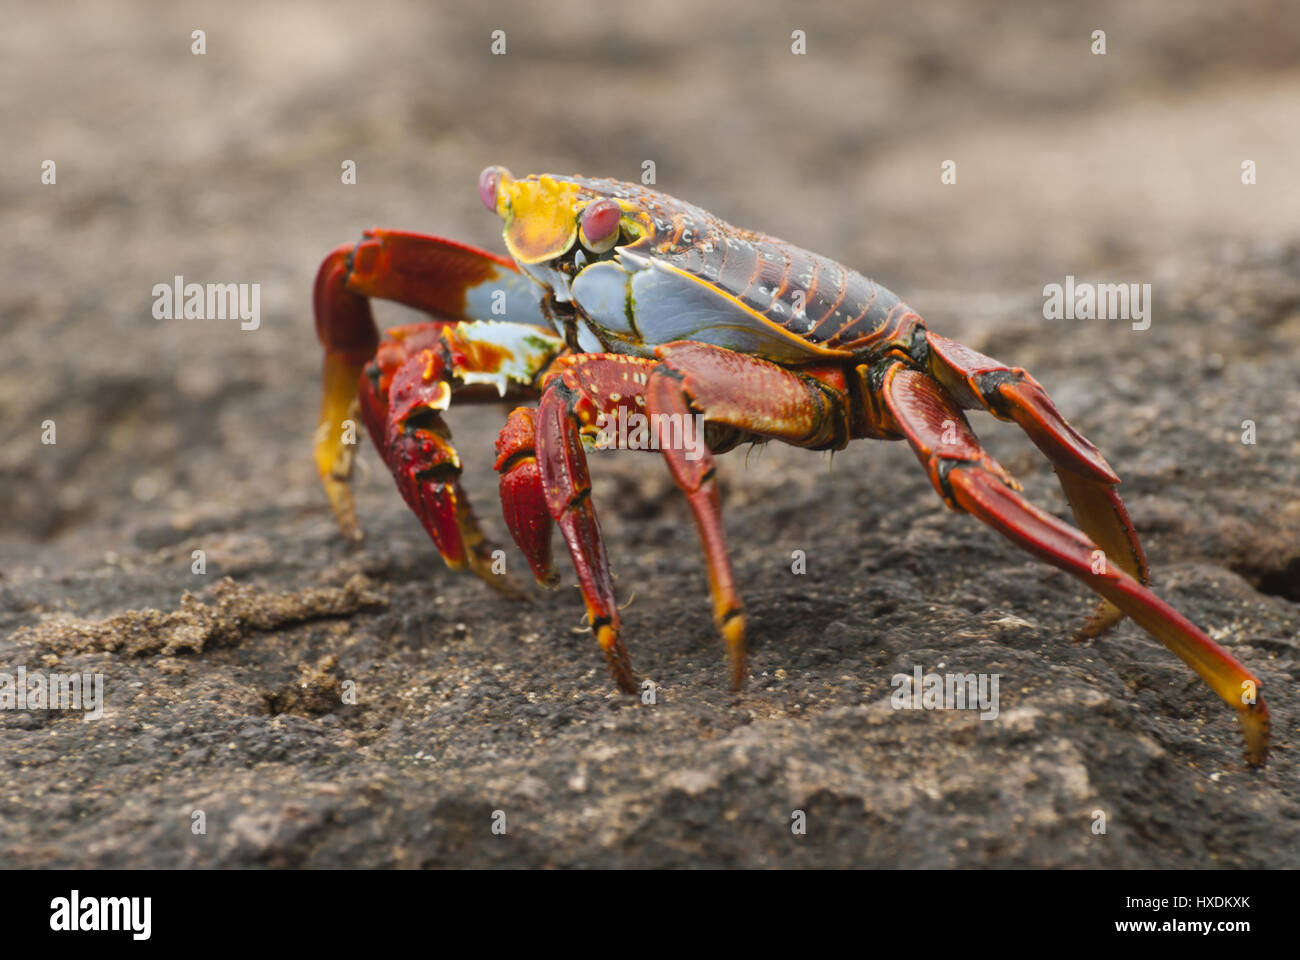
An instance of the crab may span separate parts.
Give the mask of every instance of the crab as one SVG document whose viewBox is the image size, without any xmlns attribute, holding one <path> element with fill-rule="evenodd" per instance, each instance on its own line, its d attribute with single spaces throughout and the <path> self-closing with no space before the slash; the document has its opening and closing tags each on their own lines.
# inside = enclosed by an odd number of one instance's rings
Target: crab
<svg viewBox="0 0 1300 960">
<path fill-rule="evenodd" d="M 1030 553 L 1080 579 L 1102 598 L 1076 639 L 1097 638 L 1127 615 L 1179 656 L 1240 716 L 1250 766 L 1263 765 L 1268 752 L 1268 714 L 1256 676 L 1150 589 L 1147 559 L 1116 487 L 1120 480 L 1096 447 L 1066 422 L 1042 386 L 1028 374 L 935 333 L 895 294 L 845 265 L 764 234 L 731 226 L 711 213 L 643 186 L 604 179 L 542 175 L 515 178 L 503 167 L 488 167 L 478 180 L 482 203 L 501 218 L 507 257 L 431 235 L 375 229 L 325 256 L 314 285 L 315 324 L 324 351 L 322 404 L 315 446 L 317 465 L 340 530 L 352 541 L 361 537 L 349 486 L 358 417 L 444 561 L 508 592 L 520 589 L 504 573 L 503 552 L 486 538 L 461 486 L 461 461 L 443 417 L 453 401 L 515 403 L 495 443 L 505 523 L 539 584 L 558 582 L 551 550 L 557 525 L 572 561 L 590 625 L 619 689 L 638 690 L 624 643 L 614 585 L 592 498 L 586 451 L 597 446 L 637 446 L 638 431 L 610 430 L 613 421 L 676 425 L 669 442 L 656 444 L 693 515 L 705 556 L 714 620 L 726 648 L 732 688 L 744 684 L 746 619 L 726 550 L 714 456 L 745 442 L 779 441 L 813 450 L 837 450 L 860 438 L 907 441 L 947 507 L 973 515 Z M 979 444 L 965 412 L 978 409 L 1020 426 L 1053 466 L 1078 528 L 1025 500 L 1018 482 Z M 369 299 L 389 299 L 429 314 L 430 321 L 392 328 L 381 340 Z M 692 424 L 704 426 L 694 445 L 684 442 Z"/>
</svg>

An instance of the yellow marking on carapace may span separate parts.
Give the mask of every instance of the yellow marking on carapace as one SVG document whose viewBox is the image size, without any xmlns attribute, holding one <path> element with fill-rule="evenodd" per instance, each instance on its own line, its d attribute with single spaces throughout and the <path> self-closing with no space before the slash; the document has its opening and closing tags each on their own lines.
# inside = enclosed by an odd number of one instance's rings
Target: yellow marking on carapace
<svg viewBox="0 0 1300 960">
<path fill-rule="evenodd" d="M 569 249 L 576 239 L 581 192 L 578 186 L 543 175 L 535 180 L 502 180 L 498 187 L 498 211 L 506 219 L 505 240 L 510 252 L 519 263 L 536 264 L 557 257 Z"/>
</svg>

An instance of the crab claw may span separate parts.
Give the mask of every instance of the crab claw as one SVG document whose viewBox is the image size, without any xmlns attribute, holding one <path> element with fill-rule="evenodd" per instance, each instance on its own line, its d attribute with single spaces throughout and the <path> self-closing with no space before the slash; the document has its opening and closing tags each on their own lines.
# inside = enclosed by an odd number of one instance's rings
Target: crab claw
<svg viewBox="0 0 1300 960">
<path fill-rule="evenodd" d="M 322 398 L 314 450 L 318 470 L 341 532 L 354 543 L 362 539 L 349 485 L 355 454 L 359 421 L 363 421 L 386 461 L 391 454 L 413 463 L 432 457 L 421 469 L 459 470 L 459 462 L 442 426 L 419 440 L 431 448 L 411 449 L 409 440 L 388 438 L 388 391 L 394 374 L 408 355 L 430 345 L 450 355 L 451 368 L 440 370 L 441 382 L 428 388 L 451 392 L 453 379 L 462 386 L 490 381 L 507 391 L 506 374 L 526 380 L 560 347 L 541 308 L 537 285 L 519 273 L 511 261 L 489 252 L 441 238 L 389 230 L 367 230 L 359 242 L 341 245 L 324 258 L 316 278 L 313 301 L 317 337 L 324 348 Z M 492 573 L 481 533 L 457 482 L 437 493 L 420 518 L 439 532 L 449 564 L 470 566 L 497 588 L 511 589 L 509 579 Z M 393 300 L 439 319 L 390 331 L 393 337 L 382 346 L 369 301 L 372 297 Z M 527 347 L 514 353 L 508 371 L 497 369 L 506 353 L 487 333 L 481 345 L 471 336 L 443 337 L 470 328 L 491 328 L 499 341 Z M 466 402 L 489 400 L 501 394 L 480 387 Z M 496 318 L 490 323 L 466 323 L 487 316 Z M 383 363 L 366 366 L 381 353 Z M 407 485 L 408 503 L 416 492 Z"/>
</svg>

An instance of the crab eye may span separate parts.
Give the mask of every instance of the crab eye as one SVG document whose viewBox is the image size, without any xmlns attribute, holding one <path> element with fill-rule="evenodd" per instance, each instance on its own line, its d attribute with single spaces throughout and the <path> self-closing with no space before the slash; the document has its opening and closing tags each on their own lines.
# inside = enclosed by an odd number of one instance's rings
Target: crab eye
<svg viewBox="0 0 1300 960">
<path fill-rule="evenodd" d="M 608 198 L 595 201 L 587 206 L 582 213 L 580 223 L 582 244 L 593 252 L 600 253 L 608 250 L 613 247 L 619 236 L 619 229 L 622 212 L 617 202 Z"/>
<path fill-rule="evenodd" d="M 496 214 L 497 208 L 496 198 L 500 177 L 500 168 L 492 165 L 483 170 L 479 177 L 478 186 L 480 198 L 487 209 Z"/>
</svg>

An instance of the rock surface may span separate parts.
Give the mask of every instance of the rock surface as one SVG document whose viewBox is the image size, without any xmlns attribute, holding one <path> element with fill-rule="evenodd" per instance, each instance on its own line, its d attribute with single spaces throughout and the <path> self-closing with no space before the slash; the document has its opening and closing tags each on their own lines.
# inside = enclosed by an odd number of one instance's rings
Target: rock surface
<svg viewBox="0 0 1300 960">
<path fill-rule="evenodd" d="M 108 700 L 101 720 L 29 710 L 1 713 L 0 861 L 17 866 L 659 866 L 1300 867 L 1296 744 L 1300 630 L 1300 202 L 1282 173 L 1299 148 L 1300 66 L 1295 61 L 1296 10 L 1261 4 L 1105 4 L 1084 23 L 1029 3 L 997 6 L 952 1 L 921 21 L 884 2 L 863 13 L 751 3 L 740 21 L 679 1 L 650 21 L 617 7 L 593 21 L 577 6 L 427 10 L 396 4 L 360 21 L 353 5 L 81 5 L 33 6 L 0 40 L 0 133 L 17 148 L 0 187 L 0 423 L 0 670 L 103 673 Z M 369 450 L 357 487 L 366 543 L 353 551 L 337 535 L 309 459 L 319 355 L 311 333 L 309 283 L 323 253 L 373 224 L 428 230 L 499 249 L 472 185 L 483 164 L 634 177 L 654 158 L 661 188 L 869 270 L 919 307 L 935 329 L 1032 372 L 1117 469 L 1162 594 L 1258 674 L 1268 695 L 1277 750 L 1266 772 L 1246 772 L 1235 716 L 1172 654 L 1130 622 L 1092 645 L 1067 642 L 1094 602 L 1083 587 L 942 505 L 903 444 L 857 444 L 832 459 L 775 445 L 723 460 L 726 524 L 751 626 L 751 679 L 740 695 L 727 691 L 690 516 L 656 459 L 626 453 L 594 455 L 595 495 L 617 574 L 633 664 L 658 686 L 654 705 L 614 693 L 571 586 L 513 604 L 446 570 Z M 172 279 L 261 283 L 262 325 L 152 319 L 151 287 Z M 1066 277 L 1153 284 L 1153 322 L 1043 320 L 1042 287 Z M 922 670 L 1000 675 L 1000 715 L 892 709 L 890 677 Z M 481 516 L 500 534 L 490 447 L 503 413 L 476 407 L 451 417 Z M 1036 502 L 1066 516 L 1049 467 L 1018 431 L 979 415 L 972 422 Z M 1093 19 L 1108 26 L 1109 55 L 1087 54 Z M 939 187 L 939 163 L 956 158 L 958 185 Z M 1258 161 L 1259 185 L 1240 185 L 1242 159 Z M 808 56 L 789 54 L 791 30 L 808 32 Z M 43 159 L 57 160 L 57 185 L 39 185 Z M 496 28 L 508 33 L 507 56 L 487 53 Z M 189 53 L 194 28 L 207 29 L 207 54 Z M 338 182 L 345 159 L 358 162 L 356 186 Z"/>
</svg>

